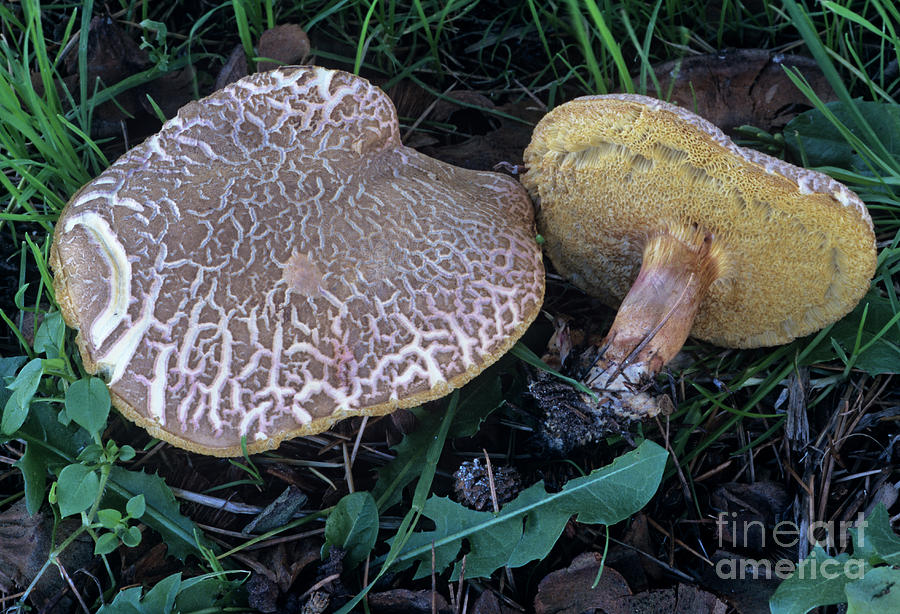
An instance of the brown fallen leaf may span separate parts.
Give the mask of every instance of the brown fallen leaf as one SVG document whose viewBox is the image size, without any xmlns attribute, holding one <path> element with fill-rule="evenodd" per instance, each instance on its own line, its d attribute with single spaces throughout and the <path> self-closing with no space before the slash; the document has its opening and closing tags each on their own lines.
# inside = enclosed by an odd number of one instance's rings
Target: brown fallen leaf
<svg viewBox="0 0 900 614">
<path fill-rule="evenodd" d="M 217 75 L 214 87 L 215 90 L 219 90 L 249 74 L 249 68 L 245 52 L 241 45 L 235 45 L 227 60 Z"/>
<path fill-rule="evenodd" d="M 459 144 L 422 148 L 423 152 L 445 162 L 475 170 L 493 170 L 501 162 L 516 166 L 521 166 L 523 153 L 531 139 L 533 125 L 545 114 L 545 109 L 541 109 L 531 100 L 497 106 L 496 110 L 522 120 L 518 121 L 495 115 L 490 116 L 491 121 L 499 122 L 499 126 L 482 135 L 475 135 Z"/>
<path fill-rule="evenodd" d="M 679 584 L 677 588 L 648 591 L 636 594 L 628 599 L 632 614 L 655 613 L 678 614 L 725 614 L 728 606 L 711 593 L 686 584 Z"/>
<path fill-rule="evenodd" d="M 654 547 L 646 514 L 641 512 L 635 515 L 629 522 L 628 529 L 620 539 L 622 543 L 631 547 L 610 547 L 607 557 L 607 564 L 620 571 L 633 591 L 645 591 L 652 582 L 661 582 L 665 576 L 665 570 L 651 558 L 641 553 L 654 553 Z"/>
<path fill-rule="evenodd" d="M 158 130 L 159 122 L 148 96 L 160 107 L 166 117 L 170 117 L 193 97 L 192 84 L 194 75 L 192 66 L 160 76 L 156 79 L 122 91 L 112 100 L 93 108 L 91 130 L 92 137 L 120 136 L 127 129 L 129 138 L 138 139 Z M 141 48 L 133 34 L 123 28 L 109 15 L 93 17 L 89 25 L 86 56 L 87 74 L 86 90 L 89 97 L 151 67 L 152 63 L 146 50 Z M 77 45 L 70 45 L 63 56 L 61 81 L 55 83 L 62 100 L 68 101 L 69 97 L 62 94 L 65 89 L 76 102 L 80 101 L 81 89 L 78 61 Z M 43 84 L 36 74 L 32 80 L 38 92 L 42 92 Z"/>
<path fill-rule="evenodd" d="M 377 614 L 429 614 L 434 611 L 443 614 L 452 614 L 453 610 L 442 595 L 426 590 L 415 591 L 404 589 L 395 589 L 377 593 L 373 593 L 368 596 L 368 604 L 371 611 Z"/>
<path fill-rule="evenodd" d="M 591 588 L 599 572 L 602 554 L 589 552 L 577 556 L 567 569 L 553 572 L 544 577 L 540 582 L 534 604 L 536 614 L 580 614 L 584 612 L 599 609 L 606 614 L 632 614 L 628 599 L 633 594 L 622 576 L 615 570 L 608 566 L 604 567 L 597 587 Z"/>
<path fill-rule="evenodd" d="M 485 590 L 476 600 L 472 610 L 472 614 L 519 614 L 522 610 L 517 609 L 508 605 L 499 598 L 496 593 L 491 590 Z"/>
<path fill-rule="evenodd" d="M 784 72 L 784 67 L 795 67 L 803 74 L 819 97 L 826 101 L 833 100 L 835 96 L 817 63 L 810 58 L 794 55 L 777 54 L 761 49 L 729 49 L 716 54 L 692 56 L 658 65 L 653 69 L 660 83 L 661 96 L 697 113 L 728 133 L 738 126 L 749 124 L 767 131 L 779 131 L 797 114 L 811 107 L 807 99 L 793 84 Z"/>
<path fill-rule="evenodd" d="M 0 593 L 12 593 L 19 589 L 25 589 L 35 578 L 48 558 L 54 535 L 54 520 L 51 514 L 39 511 L 33 515 L 28 514 L 24 500 L 20 500 L 12 505 L 0 515 Z M 55 565 L 51 565 L 44 572 L 31 590 L 28 601 L 40 609 L 49 601 L 57 599 L 57 594 L 68 590 L 68 586 Z M 87 533 L 83 533 L 59 554 L 59 563 L 70 576 L 78 569 L 88 565 L 93 557 L 93 541 Z M 80 520 L 70 518 L 63 521 L 55 533 L 57 543 L 61 542 L 75 531 L 80 525 Z M 56 605 L 62 612 L 67 607 L 75 605 L 75 601 L 67 596 Z"/>
<path fill-rule="evenodd" d="M 718 513 L 716 525 L 720 547 L 726 542 L 740 548 L 748 548 L 758 552 L 771 551 L 776 544 L 773 538 L 772 531 L 776 525 L 777 519 L 784 518 L 790 497 L 782 485 L 771 482 L 757 482 L 752 484 L 726 483 L 719 486 L 711 495 L 712 506 Z"/>
<path fill-rule="evenodd" d="M 714 591 L 741 614 L 768 614 L 770 611 L 768 601 L 781 581 L 779 577 L 768 577 L 764 570 L 755 565 L 759 561 L 745 558 L 737 554 L 723 550 L 718 550 L 711 556 L 714 566 L 703 566 L 701 570 L 701 584 L 706 588 Z"/>
</svg>

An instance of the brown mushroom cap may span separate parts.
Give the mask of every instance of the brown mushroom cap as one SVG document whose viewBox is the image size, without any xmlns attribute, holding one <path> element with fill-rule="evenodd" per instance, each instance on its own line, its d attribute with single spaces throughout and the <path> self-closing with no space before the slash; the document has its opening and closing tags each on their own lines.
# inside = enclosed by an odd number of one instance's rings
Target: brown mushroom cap
<svg viewBox="0 0 900 614">
<path fill-rule="evenodd" d="M 539 207 L 538 227 L 546 240 L 546 251 L 557 269 L 585 291 L 616 307 L 637 277 L 647 241 L 662 232 L 689 239 L 696 232 L 711 238 L 714 276 L 694 320 L 690 335 L 724 346 L 744 348 L 780 344 L 818 330 L 847 314 L 865 293 L 875 269 L 876 253 L 872 222 L 862 201 L 846 187 L 822 174 L 797 167 L 755 151 L 738 147 L 711 123 L 672 104 L 637 95 L 586 96 L 557 107 L 538 124 L 524 158 L 528 169 L 522 180 Z"/>
<path fill-rule="evenodd" d="M 242 435 L 250 452 L 274 448 L 285 438 L 319 432 L 348 416 L 383 414 L 439 397 L 472 378 L 511 347 L 539 312 L 543 293 L 543 268 L 534 235 L 532 205 L 518 182 L 499 174 L 464 170 L 429 158 L 401 145 L 395 108 L 381 90 L 352 74 L 315 67 L 291 67 L 253 75 L 184 108 L 154 136 L 130 151 L 73 197 L 59 220 L 51 252 L 56 296 L 67 324 L 75 328 L 86 369 L 106 377 L 116 407 L 155 436 L 190 450 L 223 456 L 239 454 Z"/>
</svg>

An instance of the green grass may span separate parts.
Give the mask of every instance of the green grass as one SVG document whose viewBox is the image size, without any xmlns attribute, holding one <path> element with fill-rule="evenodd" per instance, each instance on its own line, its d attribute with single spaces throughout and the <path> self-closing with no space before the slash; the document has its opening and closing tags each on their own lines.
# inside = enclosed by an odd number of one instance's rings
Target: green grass
<svg viewBox="0 0 900 614">
<path fill-rule="evenodd" d="M 127 525 L 141 516 L 125 513 L 139 478 L 116 472 L 135 467 L 125 441 L 111 442 L 129 431 L 119 426 L 81 425 L 77 406 L 66 412 L 67 392 L 86 377 L 70 334 L 44 328 L 38 339 L 29 343 L 24 332 L 32 315 L 45 322 L 55 311 L 48 257 L 54 221 L 79 187 L 101 172 L 124 149 L 121 137 L 90 138 L 99 106 L 167 72 L 192 66 L 194 97 L 207 93 L 221 63 L 238 44 L 252 61 L 258 34 L 276 23 L 297 22 L 311 34 L 314 58 L 378 79 L 385 88 L 410 80 L 437 94 L 452 86 L 502 93 L 511 101 L 536 96 L 550 108 L 578 95 L 624 90 L 663 96 L 651 67 L 658 62 L 729 46 L 758 46 L 814 56 L 843 105 L 840 116 L 806 86 L 802 75 L 790 74 L 792 80 L 858 157 L 854 167 L 812 159 L 858 192 L 870 206 L 881 251 L 873 287 L 880 300 L 837 326 L 780 348 L 739 352 L 702 345 L 688 346 L 696 361 L 674 377 L 683 379 L 684 397 L 670 421 L 670 444 L 692 489 L 696 465 L 708 454 L 734 459 L 780 438 L 784 413 L 775 405 L 788 379 L 803 369 L 812 384 L 809 412 L 827 416 L 849 390 L 885 376 L 877 374 L 878 358 L 888 345 L 900 346 L 900 299 L 895 281 L 900 270 L 900 148 L 889 136 L 900 135 L 873 121 L 861 100 L 896 108 L 900 82 L 900 9 L 887 0 L 852 3 L 786 1 L 753 11 L 750 3 L 725 2 L 716 18 L 697 24 L 708 3 L 691 0 L 659 0 L 653 3 L 570 0 L 491 3 L 475 0 L 352 1 L 317 0 L 294 3 L 236 0 L 213 6 L 196 2 L 43 3 L 26 0 L 0 5 L 0 233 L 11 252 L 2 254 L 15 269 L 15 296 L 1 302 L 0 360 L 7 383 L 26 360 L 40 359 L 43 374 L 24 407 L 32 413 L 23 429 L 57 412 L 92 449 L 88 457 L 56 445 L 49 428 L 31 430 L 0 446 L 1 467 L 19 455 L 24 481 L 5 478 L 0 484 L 2 505 L 24 496 L 32 507 L 46 505 L 50 486 L 64 471 L 96 474 L 119 498 L 105 500 L 102 486 L 88 493 L 81 527 L 106 548 L 133 540 Z M 104 15 L 108 7 L 150 51 L 152 66 L 120 83 L 88 84 L 88 26 L 93 15 Z M 320 513 L 222 551 L 198 533 L 194 542 L 182 519 L 157 518 L 153 528 L 199 556 L 193 566 L 231 590 L 242 580 L 225 571 L 244 568 L 233 553 L 323 519 L 332 508 L 323 506 Z M 440 450 L 430 450 L 427 470 L 412 499 L 404 499 L 402 535 L 414 524 L 429 496 Z M 233 486 L 262 489 L 267 478 L 252 463 L 238 464 L 248 475 L 230 475 Z M 73 54 L 79 86 L 73 92 L 59 87 L 66 67 L 66 54 Z M 120 579 L 107 562 L 103 589 L 112 597 Z M 58 490 L 69 496 L 64 478 L 50 496 L 57 516 L 60 510 Z M 164 495 L 151 502 L 151 512 L 165 517 Z M 700 520 L 704 513 L 697 500 L 684 516 Z M 420 128 L 438 134 L 453 127 L 426 124 Z M 661 439 L 653 424 L 645 426 L 646 436 Z M 172 584 L 187 600 L 190 586 Z M 506 375 L 522 386 L 514 366 Z M 340 473 L 331 473 L 322 482 L 340 481 Z M 65 500 L 63 509 L 82 508 Z M 391 546 L 388 561 L 400 554 Z M 381 546 L 391 531 L 381 531 Z M 369 579 L 389 569 L 372 570 Z"/>
</svg>

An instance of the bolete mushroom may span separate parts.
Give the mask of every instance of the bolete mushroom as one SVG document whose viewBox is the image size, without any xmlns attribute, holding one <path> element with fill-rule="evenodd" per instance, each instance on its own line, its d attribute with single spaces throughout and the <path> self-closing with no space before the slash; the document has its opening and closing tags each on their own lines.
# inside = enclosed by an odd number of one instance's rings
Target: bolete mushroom
<svg viewBox="0 0 900 614">
<path fill-rule="evenodd" d="M 317 67 L 289 67 L 252 75 L 185 107 L 156 134 L 127 153 L 72 198 L 59 219 L 51 252 L 56 297 L 67 324 L 79 330 L 77 340 L 86 370 L 106 378 L 115 407 L 155 436 L 192 451 L 222 456 L 241 454 L 242 436 L 250 453 L 276 447 L 284 438 L 320 432 L 344 417 L 382 414 L 439 397 L 468 381 L 508 350 L 537 315 L 543 296 L 543 270 L 533 224 L 533 207 L 521 186 L 507 175 L 458 169 L 401 145 L 396 110 L 382 90 L 351 74 Z"/>
<path fill-rule="evenodd" d="M 688 335 L 726 347 L 747 348 L 782 344 L 831 324 L 851 310 L 867 290 L 877 262 L 872 222 L 864 205 L 854 193 L 829 177 L 736 145 L 711 123 L 677 106 L 639 95 L 609 95 L 581 97 L 556 108 L 539 122 L 524 156 L 527 171 L 521 179 L 539 208 L 538 227 L 546 242 L 546 250 L 555 267 L 578 287 L 620 310 L 600 347 L 601 357 L 583 379 L 616 416 L 632 419 L 651 417 L 659 411 L 659 402 L 642 388 L 680 350 Z"/>
</svg>

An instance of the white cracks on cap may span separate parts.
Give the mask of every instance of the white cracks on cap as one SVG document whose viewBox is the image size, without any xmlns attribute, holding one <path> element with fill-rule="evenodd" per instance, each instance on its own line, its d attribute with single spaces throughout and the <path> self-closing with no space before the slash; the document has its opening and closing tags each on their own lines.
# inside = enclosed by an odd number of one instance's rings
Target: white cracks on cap
<svg viewBox="0 0 900 614">
<path fill-rule="evenodd" d="M 169 366 L 168 364 L 172 354 L 176 349 L 175 345 L 170 345 L 163 348 L 157 355 L 154 361 L 153 378 L 148 387 L 148 404 L 150 416 L 161 426 L 165 426 L 166 422 L 165 397 Z"/>
<path fill-rule="evenodd" d="M 84 230 L 99 247 L 103 259 L 109 270 L 109 275 L 107 287 L 109 294 L 105 307 L 92 322 L 89 333 L 89 341 L 95 347 L 99 347 L 126 317 L 131 296 L 131 280 L 132 274 L 131 265 L 124 247 L 105 219 L 95 212 L 86 212 L 68 219 L 64 226 L 64 232 L 69 233 L 77 226 L 81 226 Z"/>
<path fill-rule="evenodd" d="M 156 278 L 151 287 L 150 292 L 144 300 L 139 318 L 131 323 L 127 329 L 96 362 L 108 375 L 108 384 L 113 385 L 123 376 L 137 349 L 147 332 L 156 322 L 154 310 L 162 285 L 162 278 Z"/>
<path fill-rule="evenodd" d="M 85 364 L 110 374 L 112 398 L 123 414 L 168 442 L 199 452 L 223 456 L 239 454 L 242 436 L 251 452 L 269 449 L 286 437 L 322 432 L 337 420 L 356 415 L 378 415 L 431 400 L 465 383 L 509 348 L 538 313 L 543 293 L 541 253 L 534 241 L 533 209 L 522 186 L 508 177 L 451 167 L 402 146 L 395 107 L 383 91 L 353 74 L 304 65 L 255 74 L 186 106 L 156 134 L 124 155 L 66 206 L 55 237 L 53 265 L 68 324 L 83 330 Z"/>
</svg>

